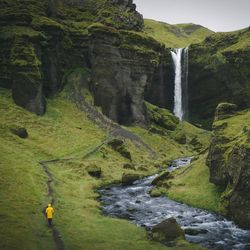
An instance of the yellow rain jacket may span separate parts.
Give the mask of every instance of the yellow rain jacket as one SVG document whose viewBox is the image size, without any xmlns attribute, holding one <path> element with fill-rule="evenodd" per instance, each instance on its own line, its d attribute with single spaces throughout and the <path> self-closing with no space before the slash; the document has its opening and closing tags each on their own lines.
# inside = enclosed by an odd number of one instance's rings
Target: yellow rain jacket
<svg viewBox="0 0 250 250">
<path fill-rule="evenodd" d="M 53 217 L 54 210 L 52 206 L 50 205 L 52 204 L 48 204 L 48 207 L 46 209 L 47 218 L 50 219 Z"/>
</svg>

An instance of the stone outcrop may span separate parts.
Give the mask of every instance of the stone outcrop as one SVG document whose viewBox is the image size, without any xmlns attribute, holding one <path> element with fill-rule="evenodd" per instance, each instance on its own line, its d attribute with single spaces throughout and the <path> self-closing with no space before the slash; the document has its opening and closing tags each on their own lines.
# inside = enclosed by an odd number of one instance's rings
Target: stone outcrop
<svg viewBox="0 0 250 250">
<path fill-rule="evenodd" d="M 237 110 L 237 105 L 229 103 L 221 103 L 217 106 L 215 114 L 215 120 L 219 120 L 227 118 L 233 116 Z"/>
<path fill-rule="evenodd" d="M 250 228 L 250 214 L 249 212 L 250 202 L 250 136 L 249 111 L 238 113 L 233 116 L 230 108 L 227 115 L 224 108 L 223 119 L 219 120 L 217 119 L 213 124 L 213 134 L 208 156 L 207 161 L 210 171 L 210 181 L 219 186 L 224 190 L 222 197 L 222 204 L 225 210 L 225 213 L 233 219 L 241 226 L 246 228 Z M 221 105 L 217 107 L 220 109 Z M 234 107 L 232 104 L 230 107 Z"/>
<path fill-rule="evenodd" d="M 136 173 L 123 173 L 121 182 L 122 182 L 123 185 L 129 185 L 133 184 L 133 182 L 139 179 L 140 179 L 140 175 Z"/>
<path fill-rule="evenodd" d="M 147 235 L 154 240 L 162 242 L 165 242 L 172 241 L 178 238 L 185 238 L 184 233 L 184 232 L 178 224 L 175 218 L 171 217 L 171 218 L 165 220 L 158 224 L 152 228 L 152 232 Z"/>
<path fill-rule="evenodd" d="M 136 123 L 141 124 L 147 124 L 146 108 L 144 104 L 144 98 L 152 99 L 149 90 L 155 85 L 163 85 L 162 81 L 159 76 L 163 68 L 169 67 L 165 56 L 169 53 L 162 45 L 151 38 L 135 32 L 141 30 L 143 25 L 142 16 L 138 13 L 132 1 L 119 0 L 99 1 L 88 0 L 84 1 L 49 0 L 40 2 L 28 2 L 25 8 L 20 0 L 12 0 L 6 4 L 0 3 L 0 7 L 4 10 L 1 14 L 0 19 L 1 26 L 0 45 L 0 87 L 11 88 L 15 103 L 41 116 L 46 110 L 46 99 L 61 91 L 68 82 L 68 76 L 77 71 L 90 71 L 88 79 L 84 79 L 84 73 L 80 79 L 73 79 L 73 81 L 79 81 L 79 85 L 91 92 L 94 98 L 94 104 L 101 107 L 102 112 L 117 123 L 124 124 Z M 81 86 L 82 82 L 88 83 Z"/>
<path fill-rule="evenodd" d="M 239 109 L 242 109 L 250 107 L 250 90 L 249 92 L 250 78 L 249 72 L 250 64 L 250 50 L 248 45 L 250 41 L 249 36 L 250 31 L 247 28 L 239 31 L 227 33 L 217 33 L 206 38 L 204 42 L 198 44 L 194 44 L 189 47 L 189 66 L 188 83 L 189 87 L 188 91 L 189 99 L 189 117 L 191 122 L 204 125 L 202 126 L 210 129 L 212 124 L 215 110 L 218 104 L 224 102 L 228 102 L 235 103 Z"/>
</svg>

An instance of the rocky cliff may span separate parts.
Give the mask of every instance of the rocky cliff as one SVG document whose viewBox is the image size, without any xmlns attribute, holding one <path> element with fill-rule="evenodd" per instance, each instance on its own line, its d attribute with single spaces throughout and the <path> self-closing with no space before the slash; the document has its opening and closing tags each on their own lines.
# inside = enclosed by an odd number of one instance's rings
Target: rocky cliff
<svg viewBox="0 0 250 250">
<path fill-rule="evenodd" d="M 250 83 L 250 45 L 250 29 L 244 29 L 236 32 L 220 33 L 214 34 L 206 38 L 203 43 L 194 44 L 189 47 L 189 89 L 188 93 L 189 97 L 189 107 L 190 121 L 193 122 L 202 124 L 205 128 L 210 128 L 211 126 L 216 106 L 221 102 L 231 102 L 237 104 L 240 109 L 250 107 L 250 93 L 249 89 Z"/>
<path fill-rule="evenodd" d="M 250 127 L 249 118 L 250 114 L 249 110 L 238 112 L 236 111 L 237 105 L 226 103 L 222 103 L 217 107 L 215 120 L 213 124 L 213 134 L 208 156 L 207 159 L 207 163 L 210 169 L 210 181 L 219 186 L 224 190 L 221 198 L 223 207 L 227 215 L 231 217 L 241 226 L 246 228 L 250 228 L 250 215 L 249 211 L 250 203 L 250 181 L 249 183 L 250 175 Z"/>
<path fill-rule="evenodd" d="M 52 96 L 63 88 L 69 74 L 75 71 L 87 70 L 91 72 L 88 82 L 88 86 L 81 86 L 89 89 L 94 97 L 95 104 L 101 107 L 103 112 L 115 121 L 122 123 L 129 123 L 133 122 L 146 123 L 146 115 L 143 103 L 145 92 L 165 64 L 162 59 L 167 53 L 163 47 L 151 38 L 138 34 L 134 32 L 142 29 L 143 21 L 142 17 L 137 11 L 131 0 L 118 1 L 112 0 L 104 1 L 76 1 L 51 0 L 39 2 L 35 1 L 29 1 L 24 5 L 22 1 L 16 0 L 7 1 L 1 0 L 0 5 L 1 9 L 0 18 L 1 25 L 0 44 L 0 86 L 12 89 L 13 98 L 17 105 L 21 106 L 39 115 L 45 114 L 46 106 L 46 98 Z"/>
</svg>

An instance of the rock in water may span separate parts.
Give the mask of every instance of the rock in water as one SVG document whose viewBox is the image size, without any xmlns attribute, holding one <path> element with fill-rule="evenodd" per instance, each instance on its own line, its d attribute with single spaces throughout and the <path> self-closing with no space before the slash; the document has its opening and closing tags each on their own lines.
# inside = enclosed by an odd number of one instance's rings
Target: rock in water
<svg viewBox="0 0 250 250">
<path fill-rule="evenodd" d="M 11 132 L 16 135 L 19 136 L 19 137 L 24 139 L 28 137 L 28 133 L 26 129 L 24 128 L 14 128 L 16 129 L 11 129 Z"/>
<path fill-rule="evenodd" d="M 159 175 L 153 180 L 151 184 L 154 185 L 156 185 L 161 181 L 167 180 L 173 178 L 173 177 L 170 173 L 169 171 L 166 171 L 164 172 Z"/>
<path fill-rule="evenodd" d="M 175 218 L 171 217 L 171 218 L 165 220 L 153 227 L 151 233 L 149 233 L 149 237 L 153 239 L 154 240 L 163 242 L 167 241 L 171 241 L 176 239 L 180 237 L 183 238 L 185 238 L 185 236 L 184 232 L 178 224 Z"/>
<path fill-rule="evenodd" d="M 140 175 L 139 174 L 131 173 L 123 173 L 122 180 L 122 184 L 125 185 L 131 185 L 132 183 L 140 178 Z"/>
</svg>

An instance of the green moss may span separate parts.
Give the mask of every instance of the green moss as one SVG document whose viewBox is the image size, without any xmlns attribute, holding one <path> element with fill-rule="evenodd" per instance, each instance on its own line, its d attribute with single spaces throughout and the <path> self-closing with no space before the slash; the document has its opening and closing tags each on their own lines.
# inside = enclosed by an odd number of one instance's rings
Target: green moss
<svg viewBox="0 0 250 250">
<path fill-rule="evenodd" d="M 38 29 L 39 30 L 43 29 L 44 30 L 48 29 L 55 30 L 63 30 L 63 25 L 62 25 L 56 21 L 51 19 L 44 16 L 35 16 L 32 21 L 32 24 L 31 24 L 34 29 Z"/>
<path fill-rule="evenodd" d="M 45 38 L 43 34 L 40 32 L 36 31 L 31 28 L 22 26 L 8 26 L 1 29 L 0 38 L 2 40 L 10 40 L 14 39 L 18 37 L 21 37 L 27 40 L 38 41 L 36 40 L 41 40 Z"/>
<path fill-rule="evenodd" d="M 120 181 L 124 172 L 123 165 L 129 161 L 107 146 L 103 146 L 96 151 L 102 141 L 106 138 L 106 134 L 86 118 L 85 114 L 76 109 L 75 105 L 61 96 L 49 101 L 47 113 L 42 117 L 38 117 L 24 110 L 13 103 L 10 92 L 6 90 L 0 89 L 0 133 L 1 161 L 0 165 L 1 181 L 1 188 L 0 199 L 5 205 L 0 208 L 2 218 L 0 231 L 1 237 L 0 247 L 4 249 L 24 248 L 37 249 L 53 249 L 54 245 L 51 231 L 47 229 L 45 218 L 41 212 L 48 202 L 46 186 L 47 177 L 37 161 L 58 158 L 71 158 L 71 160 L 49 164 L 49 170 L 53 175 L 54 181 L 53 185 L 55 200 L 55 210 L 54 223 L 63 239 L 66 248 L 73 249 L 124 249 L 138 250 L 143 249 L 169 249 L 163 245 L 151 242 L 147 239 L 145 230 L 139 228 L 124 220 L 120 220 L 102 216 L 100 212 L 100 205 L 97 200 L 96 188 L 106 184 Z M 137 173 L 141 175 L 148 175 L 157 170 L 153 167 L 152 160 L 143 148 L 128 141 L 124 141 L 131 152 L 133 161 L 136 165 L 143 164 L 148 167 L 138 169 Z M 10 127 L 25 127 L 30 134 L 26 141 L 11 133 Z M 87 175 L 87 166 L 93 165 L 101 166 L 102 172 L 101 180 Z M 175 249 L 195 249 L 200 248 L 185 242 L 178 242 Z M 90 155 L 83 159 L 86 154 Z"/>
<path fill-rule="evenodd" d="M 178 118 L 175 117 L 169 110 L 157 107 L 150 103 L 146 102 L 145 103 L 147 108 L 147 112 L 150 120 L 155 124 L 164 128 L 168 130 L 175 130 L 176 127 L 179 122 Z"/>
<path fill-rule="evenodd" d="M 204 40 L 204 38 L 213 33 L 212 31 L 208 29 L 198 25 L 192 24 L 183 24 L 173 25 L 148 19 L 144 19 L 145 28 L 144 26 L 144 32 L 158 41 L 165 44 L 166 46 L 171 47 L 177 48 L 178 47 L 186 47 L 191 44 L 200 42 Z"/>
<path fill-rule="evenodd" d="M 189 166 L 176 172 L 173 180 L 171 180 L 171 187 L 165 192 L 170 198 L 190 205 L 196 207 L 206 209 L 217 212 L 220 212 L 220 190 L 213 184 L 209 182 L 209 170 L 205 163 L 205 156 L 203 155 L 196 160 Z"/>
</svg>

